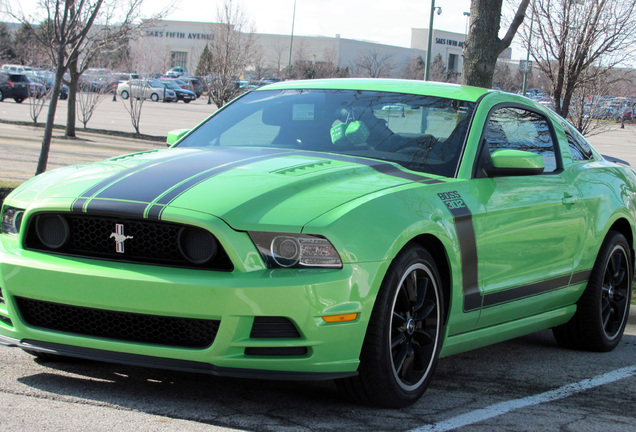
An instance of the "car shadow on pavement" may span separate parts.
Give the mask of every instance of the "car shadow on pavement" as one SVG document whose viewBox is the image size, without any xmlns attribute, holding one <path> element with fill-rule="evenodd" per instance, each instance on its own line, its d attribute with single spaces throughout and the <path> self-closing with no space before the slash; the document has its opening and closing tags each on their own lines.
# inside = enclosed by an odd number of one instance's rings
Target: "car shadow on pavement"
<svg viewBox="0 0 636 432">
<path fill-rule="evenodd" d="M 339 394 L 332 382 L 276 381 L 237 379 L 80 360 L 60 361 L 36 361 L 41 372 L 18 378 L 20 383 L 47 394 L 57 400 L 95 404 L 213 425 L 247 430 L 268 431 L 293 430 L 306 431 L 345 429 L 349 431 L 378 430 L 404 431 L 446 419 L 473 409 L 479 409 L 502 400 L 520 398 L 540 393 L 633 364 L 636 353 L 636 336 L 626 335 L 613 353 L 591 353 L 564 349 L 558 346 L 548 330 L 506 342 L 441 359 L 433 381 L 422 399 L 411 407 L 400 410 L 377 409 L 354 404 Z"/>
</svg>

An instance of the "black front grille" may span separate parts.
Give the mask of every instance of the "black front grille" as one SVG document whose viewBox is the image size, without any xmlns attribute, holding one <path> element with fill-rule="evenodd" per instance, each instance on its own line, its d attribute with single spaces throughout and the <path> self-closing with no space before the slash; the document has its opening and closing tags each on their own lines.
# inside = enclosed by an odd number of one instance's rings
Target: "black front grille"
<svg viewBox="0 0 636 432">
<path fill-rule="evenodd" d="M 25 247 L 29 249 L 82 257 L 105 259 L 126 262 L 146 263 L 191 268 L 202 268 L 229 271 L 233 270 L 233 266 L 227 254 L 214 236 L 200 228 L 158 221 L 139 220 L 87 215 L 42 213 L 31 218 L 27 230 Z M 216 256 L 204 262 L 194 261 L 184 246 L 183 239 L 180 244 L 180 234 L 184 232 L 191 234 L 182 236 L 184 238 L 195 238 L 198 232 L 216 242 Z M 56 242 L 60 247 L 51 247 L 42 231 L 61 224 L 38 224 L 38 217 L 51 219 L 51 215 L 61 217 L 68 227 L 68 239 L 64 242 Z M 121 227 L 121 233 L 126 239 L 118 245 L 116 240 L 117 226 Z"/>
<path fill-rule="evenodd" d="M 16 297 L 18 308 L 23 319 L 28 325 L 45 329 L 87 336 L 105 338 L 123 341 L 144 343 L 187 348 L 205 348 L 211 346 L 217 333 L 220 321 L 216 320 L 208 320 L 160 316 L 113 311 L 67 305 L 56 303 L 36 300 L 20 297 Z"/>
</svg>

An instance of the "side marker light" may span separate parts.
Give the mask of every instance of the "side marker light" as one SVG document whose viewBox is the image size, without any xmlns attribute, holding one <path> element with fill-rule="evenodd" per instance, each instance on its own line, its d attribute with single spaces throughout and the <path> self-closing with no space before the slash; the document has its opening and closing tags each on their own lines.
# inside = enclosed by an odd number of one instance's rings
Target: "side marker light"
<svg viewBox="0 0 636 432">
<path fill-rule="evenodd" d="M 347 322 L 356 320 L 358 316 L 358 313 L 350 313 L 348 314 L 334 315 L 328 316 L 324 316 L 322 317 L 324 321 L 328 323 Z"/>
</svg>

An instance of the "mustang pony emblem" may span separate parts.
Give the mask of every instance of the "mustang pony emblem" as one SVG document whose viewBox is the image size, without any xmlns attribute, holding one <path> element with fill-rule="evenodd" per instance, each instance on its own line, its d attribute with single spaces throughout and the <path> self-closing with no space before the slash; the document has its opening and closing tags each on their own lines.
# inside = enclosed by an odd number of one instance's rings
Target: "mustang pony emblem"
<svg viewBox="0 0 636 432">
<path fill-rule="evenodd" d="M 131 238 L 132 240 L 133 236 L 128 236 L 124 235 L 124 224 L 116 224 L 116 232 L 111 233 L 110 238 L 114 238 L 116 243 L 116 253 L 124 253 L 124 241 Z"/>
</svg>

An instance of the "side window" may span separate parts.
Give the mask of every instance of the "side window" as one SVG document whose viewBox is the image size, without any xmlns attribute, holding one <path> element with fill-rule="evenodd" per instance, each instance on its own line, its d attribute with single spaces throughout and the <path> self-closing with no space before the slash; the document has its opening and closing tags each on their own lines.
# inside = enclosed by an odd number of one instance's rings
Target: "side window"
<svg viewBox="0 0 636 432">
<path fill-rule="evenodd" d="M 593 154 L 590 146 L 584 138 L 570 130 L 571 131 L 566 131 L 566 135 L 568 140 L 569 150 L 572 157 L 575 161 L 593 160 Z"/>
<path fill-rule="evenodd" d="M 485 139 L 491 154 L 496 150 L 507 149 L 522 150 L 542 155 L 545 167 L 544 173 L 550 173 L 556 171 L 558 167 L 555 146 L 547 119 L 538 113 L 519 108 L 506 107 L 498 109 L 492 112 L 488 121 L 485 134 Z"/>
</svg>

